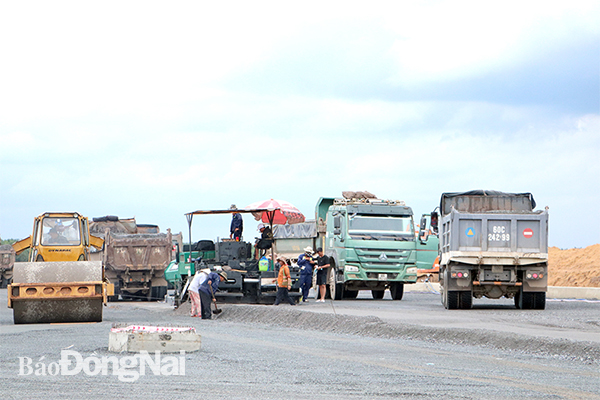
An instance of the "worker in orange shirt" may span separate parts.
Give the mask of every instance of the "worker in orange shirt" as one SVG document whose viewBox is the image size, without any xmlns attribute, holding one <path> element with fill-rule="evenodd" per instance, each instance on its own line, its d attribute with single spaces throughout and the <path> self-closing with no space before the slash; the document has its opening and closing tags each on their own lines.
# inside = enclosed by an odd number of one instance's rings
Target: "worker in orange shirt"
<svg viewBox="0 0 600 400">
<path fill-rule="evenodd" d="M 278 257 L 277 260 L 280 266 L 277 280 L 277 284 L 278 288 L 274 305 L 279 305 L 281 301 L 287 301 L 291 305 L 295 305 L 295 301 L 289 297 L 289 291 L 292 285 L 292 281 L 290 272 L 287 260 L 282 257 Z"/>
</svg>

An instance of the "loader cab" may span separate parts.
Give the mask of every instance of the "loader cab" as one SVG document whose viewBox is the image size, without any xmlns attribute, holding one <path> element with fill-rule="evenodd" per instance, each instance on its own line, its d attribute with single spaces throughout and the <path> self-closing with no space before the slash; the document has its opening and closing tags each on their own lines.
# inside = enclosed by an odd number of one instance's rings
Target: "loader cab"
<svg viewBox="0 0 600 400">
<path fill-rule="evenodd" d="M 30 261 L 87 261 L 89 258 L 88 250 L 90 240 L 87 219 L 76 213 L 46 213 L 36 218 L 34 225 L 33 240 L 32 246 L 33 250 L 30 254 Z"/>
</svg>

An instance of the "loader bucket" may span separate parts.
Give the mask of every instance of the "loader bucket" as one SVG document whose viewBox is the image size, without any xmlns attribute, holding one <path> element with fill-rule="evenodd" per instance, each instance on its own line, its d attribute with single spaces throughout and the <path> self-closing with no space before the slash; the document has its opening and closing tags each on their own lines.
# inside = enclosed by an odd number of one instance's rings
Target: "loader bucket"
<svg viewBox="0 0 600 400">
<path fill-rule="evenodd" d="M 14 324 L 77 322 L 102 322 L 103 290 L 103 270 L 101 261 L 77 261 L 75 262 L 31 262 L 15 263 L 13 270 L 13 282 L 9 289 L 9 307 L 13 308 Z"/>
</svg>

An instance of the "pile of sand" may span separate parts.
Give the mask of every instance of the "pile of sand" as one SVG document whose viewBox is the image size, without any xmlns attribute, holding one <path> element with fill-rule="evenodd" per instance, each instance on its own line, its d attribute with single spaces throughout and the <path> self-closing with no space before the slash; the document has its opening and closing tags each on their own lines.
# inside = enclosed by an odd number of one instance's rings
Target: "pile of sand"
<svg viewBox="0 0 600 400">
<path fill-rule="evenodd" d="M 582 249 L 577 248 L 564 250 L 554 247 L 549 248 L 549 263 L 548 286 L 554 286 L 585 287 L 600 287 L 600 244 L 596 244 Z"/>
</svg>

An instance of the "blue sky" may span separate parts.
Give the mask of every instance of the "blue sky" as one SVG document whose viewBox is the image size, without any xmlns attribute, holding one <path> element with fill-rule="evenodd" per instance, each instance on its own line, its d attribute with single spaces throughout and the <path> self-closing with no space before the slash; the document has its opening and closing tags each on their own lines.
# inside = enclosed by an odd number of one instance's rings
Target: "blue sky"
<svg viewBox="0 0 600 400">
<path fill-rule="evenodd" d="M 337 2 L 231 2 L 222 5 L 197 2 L 24 2 L 0 4 L 0 237 L 21 239 L 30 233 L 33 218 L 44 211 L 78 211 L 90 217 L 110 214 L 187 232 L 184 213 L 194 210 L 227 208 L 232 202 L 241 207 L 261 199 L 278 198 L 290 201 L 310 218 L 319 196 L 339 196 L 343 190 L 369 190 L 380 197 L 405 200 L 418 215 L 433 210 L 442 192 L 484 189 L 533 193 L 540 207 L 550 207 L 550 245 L 566 248 L 600 243 L 600 5 L 597 1 L 463 2 Z M 220 216 L 194 220 L 194 239 L 227 236 L 229 218 Z M 255 237 L 255 221 L 245 216 L 247 238 Z"/>
</svg>

